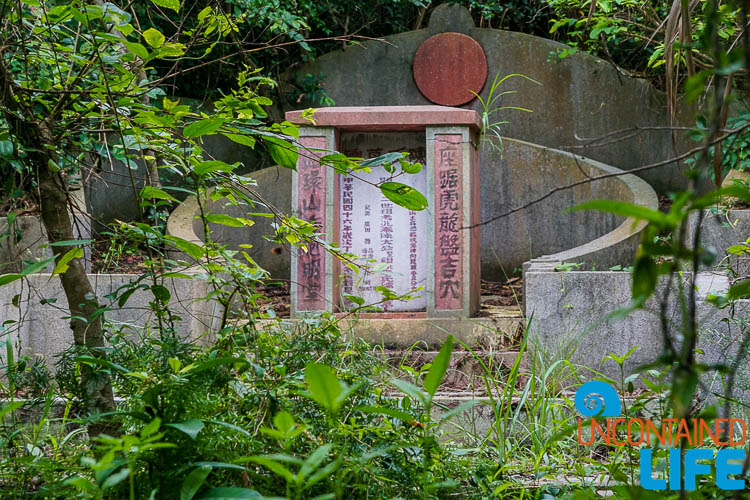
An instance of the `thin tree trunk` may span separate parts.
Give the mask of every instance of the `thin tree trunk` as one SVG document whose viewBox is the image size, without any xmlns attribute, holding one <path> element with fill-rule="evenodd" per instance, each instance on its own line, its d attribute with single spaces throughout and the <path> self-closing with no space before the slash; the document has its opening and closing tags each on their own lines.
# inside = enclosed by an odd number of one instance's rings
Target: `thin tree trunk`
<svg viewBox="0 0 750 500">
<path fill-rule="evenodd" d="M 41 217 L 50 243 L 76 240 L 68 208 L 68 193 L 63 179 L 58 172 L 53 171 L 51 165 L 59 164 L 52 127 L 45 121 L 34 120 L 32 112 L 17 92 L 17 87 L 4 64 L 0 60 L 0 112 L 7 122 L 12 136 L 27 152 L 27 163 L 38 183 L 31 193 L 41 210 Z M 103 356 L 102 349 L 105 345 L 102 316 L 93 314 L 101 307 L 80 259 L 72 259 L 66 272 L 60 274 L 61 283 L 68 303 L 71 319 L 70 325 L 76 346 L 88 348 L 94 356 Z M 91 366 L 82 365 L 81 383 L 84 388 L 85 405 L 90 413 L 111 411 L 114 407 L 113 393 L 109 377 L 94 371 Z M 76 247 L 72 245 L 51 246 L 54 257 L 59 258 Z M 89 425 L 89 434 L 96 435 L 106 429 L 100 424 Z"/>
<path fill-rule="evenodd" d="M 75 346 L 85 346 L 94 356 L 101 356 L 105 342 L 102 315 L 93 315 L 100 307 L 96 294 L 87 275 L 81 259 L 72 259 L 67 270 L 59 275 L 69 307 L 71 318 L 70 324 Z M 68 208 L 68 194 L 60 176 L 50 170 L 48 166 L 36 164 L 38 171 L 38 201 L 41 211 L 41 217 L 50 243 L 76 240 Z M 110 412 L 114 407 L 113 393 L 109 378 L 100 374 L 95 374 L 87 364 L 82 366 L 82 382 L 85 387 L 88 411 Z M 65 245 L 51 247 L 53 253 L 58 259 L 77 247 Z"/>
</svg>

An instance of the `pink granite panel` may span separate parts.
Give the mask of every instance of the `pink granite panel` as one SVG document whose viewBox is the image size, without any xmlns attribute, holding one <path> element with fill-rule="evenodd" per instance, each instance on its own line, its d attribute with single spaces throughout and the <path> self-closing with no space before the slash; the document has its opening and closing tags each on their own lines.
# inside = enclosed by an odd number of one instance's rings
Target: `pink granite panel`
<svg viewBox="0 0 750 500">
<path fill-rule="evenodd" d="M 325 211 L 326 203 L 326 182 L 325 167 L 321 166 L 318 160 L 325 152 L 308 150 L 304 148 L 315 148 L 322 149 L 326 148 L 326 137 L 300 137 L 299 141 L 301 145 L 300 154 L 297 165 L 298 175 L 298 207 L 300 218 L 316 225 L 319 233 L 326 233 Z M 301 311 L 316 311 L 325 309 L 325 251 L 317 244 L 310 244 L 307 252 L 298 249 L 297 267 L 297 309 Z"/>
<path fill-rule="evenodd" d="M 464 247 L 461 229 L 463 225 L 462 214 L 462 186 L 462 143 L 460 134 L 440 134 L 435 136 L 434 145 L 434 156 L 435 170 L 434 175 L 435 211 L 435 310 L 459 310 L 463 308 L 462 300 L 463 294 L 463 263 Z"/>
</svg>

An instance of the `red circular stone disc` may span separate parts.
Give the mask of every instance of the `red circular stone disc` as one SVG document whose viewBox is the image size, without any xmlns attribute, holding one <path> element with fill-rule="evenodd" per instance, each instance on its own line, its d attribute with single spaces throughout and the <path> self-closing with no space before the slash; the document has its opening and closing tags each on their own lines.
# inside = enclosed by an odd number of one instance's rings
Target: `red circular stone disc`
<svg viewBox="0 0 750 500">
<path fill-rule="evenodd" d="M 425 97 L 436 104 L 451 106 L 466 104 L 476 97 L 469 91 L 479 93 L 483 87 L 487 76 L 487 64 L 484 52 L 480 45 L 471 37 L 459 33 L 449 32 L 432 36 L 420 46 L 415 55 L 413 65 L 414 78 L 418 88 Z"/>
</svg>

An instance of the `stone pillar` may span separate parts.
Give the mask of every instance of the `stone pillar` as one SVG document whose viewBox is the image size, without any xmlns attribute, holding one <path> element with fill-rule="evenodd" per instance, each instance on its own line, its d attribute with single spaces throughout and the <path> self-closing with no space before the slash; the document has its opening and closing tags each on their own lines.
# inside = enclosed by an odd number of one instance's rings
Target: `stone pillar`
<svg viewBox="0 0 750 500">
<path fill-rule="evenodd" d="M 337 205 L 337 180 L 333 169 L 322 166 L 318 159 L 336 148 L 335 129 L 331 127 L 301 127 L 299 142 L 300 146 L 297 168 L 292 180 L 292 206 L 294 215 L 317 226 L 316 232 L 324 234 L 326 242 L 334 242 L 338 233 L 337 219 L 335 212 Z M 293 249 L 291 272 L 291 312 L 293 316 L 302 312 L 332 312 L 337 309 L 334 277 L 338 278 L 339 271 L 338 260 L 316 242 L 305 250 L 299 247 Z"/>
<path fill-rule="evenodd" d="M 428 303 L 428 316 L 446 316 L 469 317 L 478 310 L 480 299 L 479 265 L 480 261 L 479 220 L 479 178 L 477 146 L 477 134 L 465 127 L 427 127 L 427 173 L 433 178 L 427 181 L 432 190 L 431 205 L 434 216 L 431 261 L 433 265 L 428 277 L 427 288 L 433 292 L 433 297 Z"/>
</svg>

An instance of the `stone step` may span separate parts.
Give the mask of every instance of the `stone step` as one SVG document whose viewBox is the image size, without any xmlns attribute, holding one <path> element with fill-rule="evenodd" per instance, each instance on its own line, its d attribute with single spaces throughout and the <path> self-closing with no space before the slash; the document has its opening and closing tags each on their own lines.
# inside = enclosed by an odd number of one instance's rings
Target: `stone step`
<svg viewBox="0 0 750 500">
<path fill-rule="evenodd" d="M 456 394 L 471 394 L 477 397 L 484 396 L 488 393 L 484 379 L 486 375 L 497 381 L 506 380 L 519 356 L 519 350 L 506 350 L 497 352 L 456 350 L 452 354 L 450 363 L 445 376 L 438 390 L 438 394 L 448 396 Z M 374 352 L 382 359 L 385 366 L 384 375 L 388 378 L 400 378 L 416 384 L 418 378 L 426 373 L 429 366 L 437 355 L 438 351 L 382 349 Z M 525 352 L 521 359 L 519 369 L 520 375 L 516 381 L 517 386 L 524 384 L 528 378 L 524 374 L 528 366 L 528 358 Z"/>
</svg>

